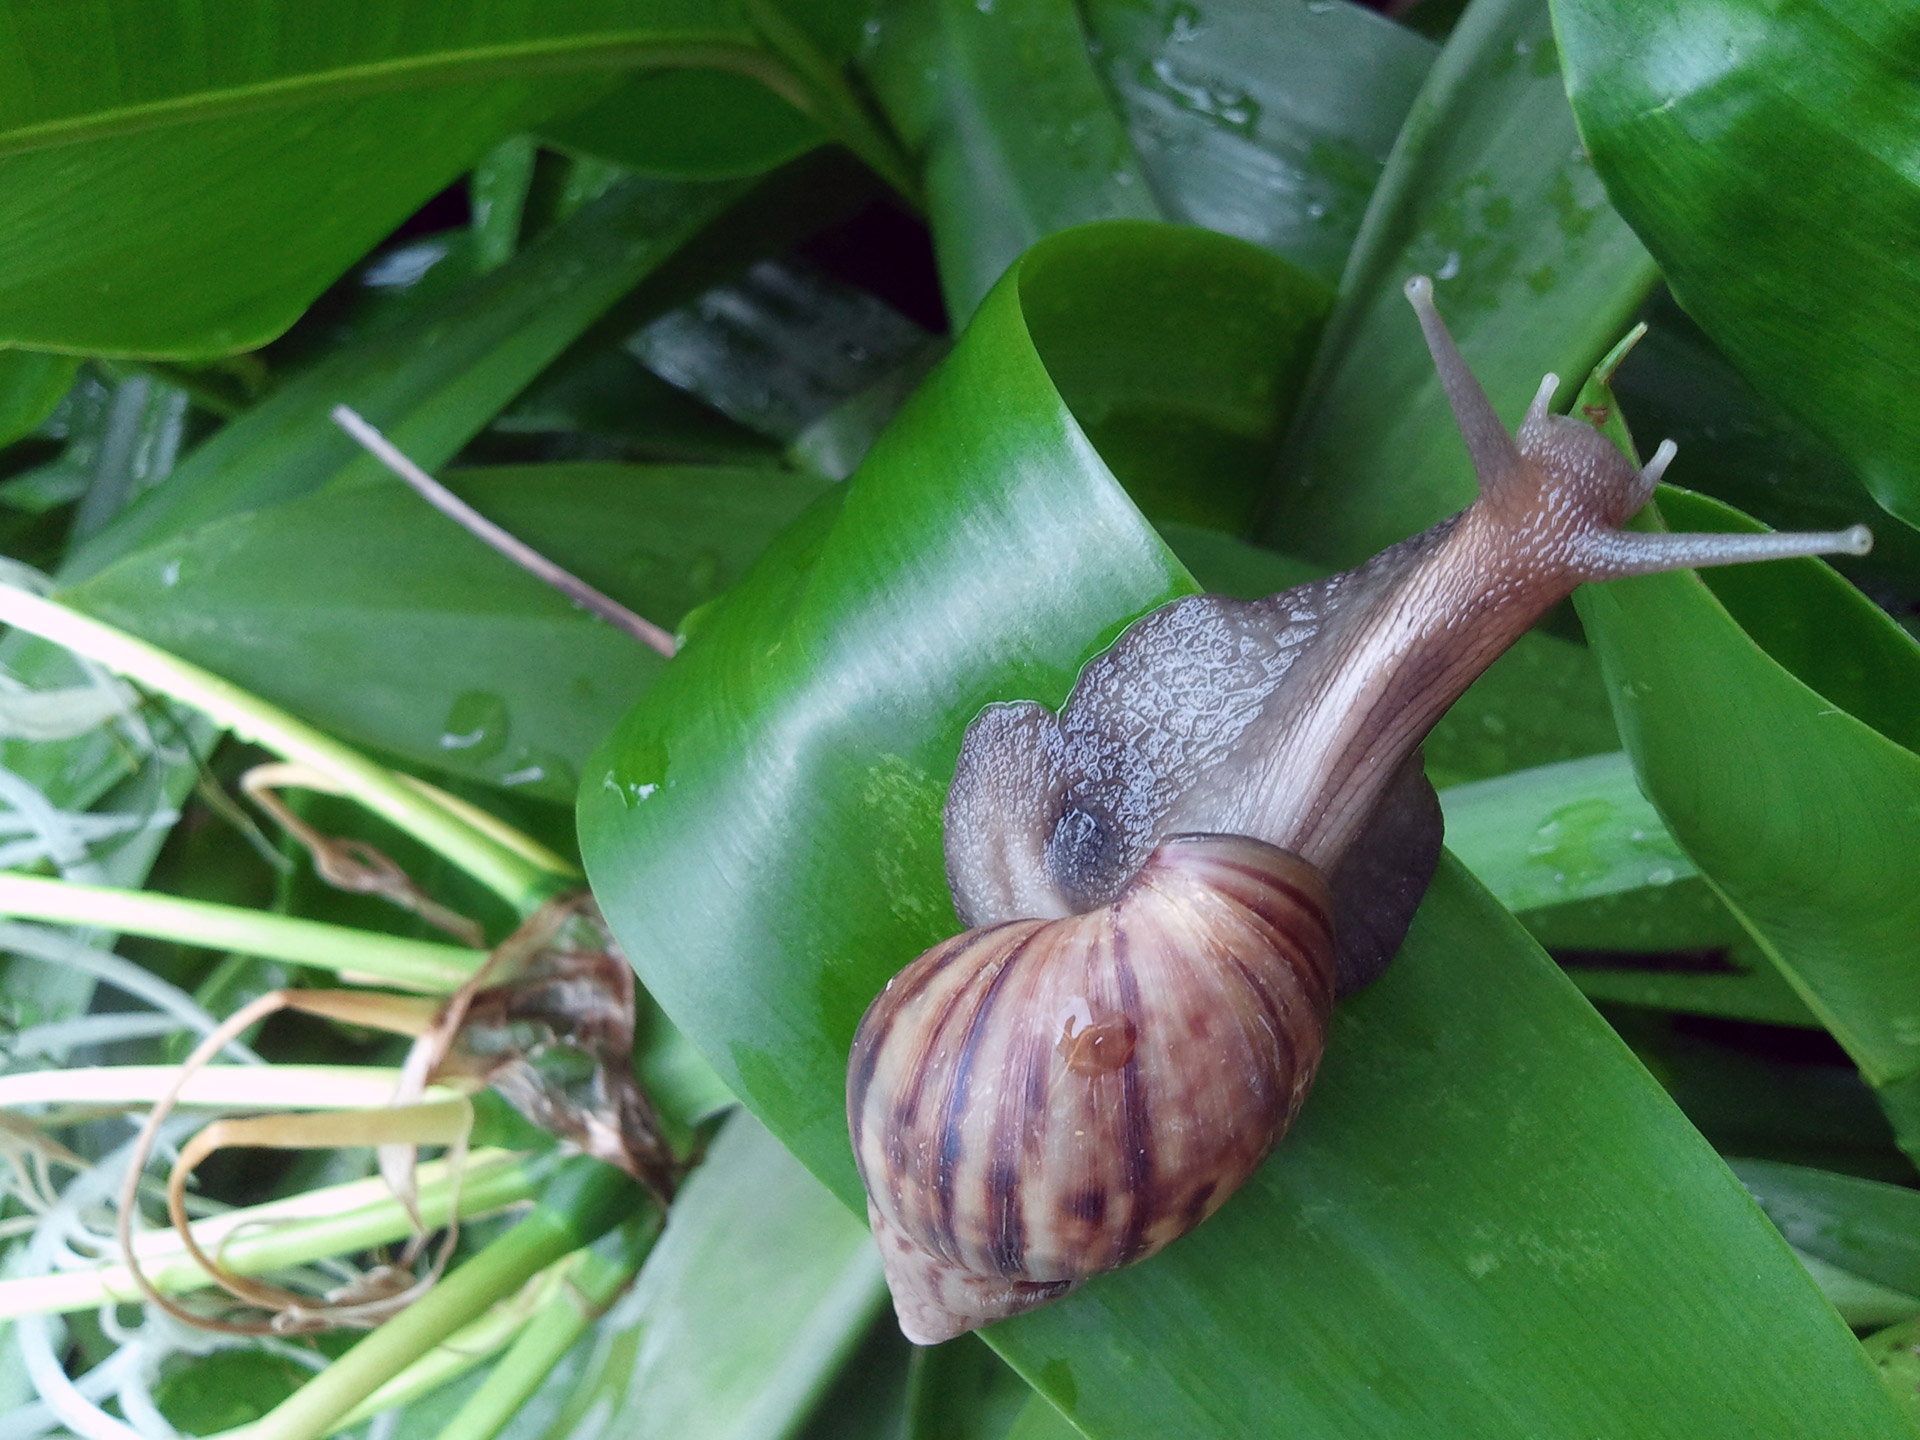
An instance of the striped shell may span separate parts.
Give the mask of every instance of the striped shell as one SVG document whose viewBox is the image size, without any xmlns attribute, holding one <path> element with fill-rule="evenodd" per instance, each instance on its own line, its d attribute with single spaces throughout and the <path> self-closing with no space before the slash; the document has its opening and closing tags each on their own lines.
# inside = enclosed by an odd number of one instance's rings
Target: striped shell
<svg viewBox="0 0 1920 1440">
<path fill-rule="evenodd" d="M 1296 1114 L 1321 1058 L 1333 989 L 1331 899 L 1319 871 L 1288 852 L 1247 837 L 1207 835 L 1165 839 L 1112 903 L 1068 919 L 1018 921 L 971 930 L 928 951 L 891 981 L 862 1018 L 849 1062 L 848 1123 L 902 1332 L 928 1345 L 1049 1301 L 1092 1275 L 1146 1258 L 1211 1215 L 1269 1153 Z"/>
</svg>

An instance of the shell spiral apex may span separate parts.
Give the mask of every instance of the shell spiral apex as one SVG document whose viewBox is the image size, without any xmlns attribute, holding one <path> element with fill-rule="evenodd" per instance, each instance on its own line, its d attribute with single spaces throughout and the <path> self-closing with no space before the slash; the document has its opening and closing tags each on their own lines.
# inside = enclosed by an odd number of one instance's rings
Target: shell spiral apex
<svg viewBox="0 0 1920 1440">
<path fill-rule="evenodd" d="M 930 1344 L 1061 1297 L 1089 1277 L 1147 1257 L 1203 1221 L 1253 1172 L 1294 1119 L 1320 1062 L 1332 1000 L 1375 979 L 1397 950 L 1438 861 L 1442 818 L 1418 751 L 1432 725 L 1499 653 L 1580 583 L 1685 567 L 1864 549 L 1867 533 L 1687 535 L 1622 531 L 1674 456 L 1668 441 L 1639 469 L 1589 425 L 1547 411 L 1558 380 L 1547 376 L 1516 434 L 1508 433 L 1460 356 L 1434 306 L 1432 281 L 1416 275 L 1405 287 L 1480 481 L 1474 505 L 1350 571 L 1257 601 L 1190 596 L 1143 617 L 1087 666 L 1059 714 L 1032 703 L 989 705 L 967 730 L 944 816 L 948 879 L 967 931 L 914 960 L 871 1004 L 853 1039 L 847 1086 L 849 1128 L 889 1286 L 907 1338 Z"/>
</svg>

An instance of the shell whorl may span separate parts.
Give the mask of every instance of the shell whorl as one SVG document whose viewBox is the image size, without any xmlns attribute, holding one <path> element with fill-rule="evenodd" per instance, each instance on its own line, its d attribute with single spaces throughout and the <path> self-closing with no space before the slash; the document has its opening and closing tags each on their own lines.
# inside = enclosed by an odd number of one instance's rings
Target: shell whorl
<svg viewBox="0 0 1920 1440">
<path fill-rule="evenodd" d="M 862 1018 L 849 1062 L 848 1111 L 855 1155 L 870 1197 L 868 1209 L 904 1333 L 930 1344 L 1054 1299 L 1090 1276 L 1147 1257 L 1209 1216 L 1268 1154 L 1294 1117 L 1320 1063 L 1333 991 L 1332 901 L 1320 872 L 1294 855 L 1246 836 L 1169 837 L 1111 903 L 1066 919 L 1017 921 L 970 930 L 928 951 L 891 981 Z"/>
</svg>

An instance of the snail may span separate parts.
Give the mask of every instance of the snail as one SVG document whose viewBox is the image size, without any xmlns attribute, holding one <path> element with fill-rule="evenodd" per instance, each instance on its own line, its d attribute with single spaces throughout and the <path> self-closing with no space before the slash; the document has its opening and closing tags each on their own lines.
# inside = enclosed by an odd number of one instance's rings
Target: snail
<svg viewBox="0 0 1920 1440">
<path fill-rule="evenodd" d="M 1443 824 L 1418 748 L 1431 727 L 1488 664 L 1579 583 L 1681 568 L 1867 549 L 1868 532 L 1686 535 L 1621 531 L 1676 454 L 1669 440 L 1638 470 L 1592 426 L 1548 411 L 1559 380 L 1548 374 L 1511 437 L 1452 343 L 1424 276 L 1405 285 L 1479 480 L 1472 506 L 1347 572 L 1249 603 L 1206 595 L 1179 599 L 1139 619 L 1085 668 L 1058 716 L 1035 702 L 990 705 L 967 728 L 944 813 L 947 877 L 966 932 L 935 947 L 897 973 L 863 1016 L 850 1051 L 847 1094 L 850 1136 L 902 1332 L 917 1344 L 935 1343 L 1058 1298 L 1092 1276 L 1148 1257 L 1211 1215 L 1270 1153 L 1297 1114 L 1321 1059 L 1332 1001 L 1374 980 L 1397 950 L 1437 864 Z"/>
</svg>

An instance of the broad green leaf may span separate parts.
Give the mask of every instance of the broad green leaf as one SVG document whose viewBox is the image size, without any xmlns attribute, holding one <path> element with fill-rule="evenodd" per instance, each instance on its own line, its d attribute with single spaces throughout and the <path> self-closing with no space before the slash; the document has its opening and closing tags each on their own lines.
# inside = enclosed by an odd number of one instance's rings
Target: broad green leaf
<svg viewBox="0 0 1920 1440">
<path fill-rule="evenodd" d="M 0 66 L 0 342 L 69 351 L 182 358 L 236 352 L 270 340 L 358 256 L 505 135 L 598 98 L 619 72 L 699 58 L 747 70 L 802 97 L 809 88 L 763 38 L 747 0 L 568 1 L 450 8 L 421 1 L 317 7 L 311 1 L 265 6 L 100 0 L 78 7 L 51 0 L 13 0 Z"/>
<path fill-rule="evenodd" d="M 1465 506 L 1476 493 L 1470 463 L 1401 287 L 1414 272 L 1434 277 L 1438 306 L 1497 410 L 1515 424 L 1545 371 L 1582 376 L 1620 331 L 1655 279 L 1652 263 L 1625 224 L 1612 212 L 1584 154 L 1562 89 L 1545 0 L 1474 0 L 1429 74 L 1363 222 L 1304 406 L 1282 459 L 1278 492 L 1261 534 L 1278 548 L 1347 566 Z"/>
<path fill-rule="evenodd" d="M 1214 0 L 1203 7 L 1177 0 L 1089 0 L 1080 7 L 1098 69 L 1117 99 L 1145 177 L 1169 218 L 1198 224 L 1269 248 L 1331 284 L 1337 283 L 1382 167 L 1438 47 L 1359 4 L 1283 0 Z"/>
<path fill-rule="evenodd" d="M 1118 224 L 1085 233 L 1071 252 L 1038 252 L 1023 268 L 1026 324 L 1065 402 L 1133 499 L 1150 517 L 1239 530 L 1252 521 L 1283 426 L 1303 383 L 1331 296 L 1314 277 L 1249 245 L 1222 245 L 1203 230 Z M 1195 323 L 1196 314 L 1208 319 L 1207 344 L 1190 346 L 1188 363 L 1171 371 L 1160 362 L 1165 337 Z M 1071 253 L 1072 280 L 1053 285 L 1047 272 L 1052 253 Z M 1138 256 L 1145 235 L 1158 250 L 1153 270 L 1144 273 Z M 1126 304 L 1088 305 L 1088 295 L 1128 296 Z"/>
<path fill-rule="evenodd" d="M 1807 1260 L 1884 1291 L 1895 1301 L 1905 1299 L 1907 1314 L 1882 1317 L 1878 1324 L 1920 1313 L 1920 1193 L 1912 1189 L 1809 1168 L 1756 1160 L 1734 1160 L 1731 1167 L 1791 1245 Z"/>
<path fill-rule="evenodd" d="M 141 636 L 347 739 L 434 769 L 563 802 L 573 795 L 587 755 L 666 664 L 657 653 L 583 611 L 473 538 L 390 477 L 337 483 L 315 494 L 196 528 L 133 556 L 62 596 L 66 602 Z M 645 469 L 604 464 L 452 471 L 447 479 L 476 508 L 544 555 L 670 631 L 692 609 L 730 586 L 768 541 L 822 492 L 821 482 L 768 469 Z"/>
<path fill-rule="evenodd" d="M 1086 39 L 1073 0 L 1033 0 L 981 6 L 974 0 L 929 0 L 925 4 L 895 7 L 884 20 L 878 47 L 865 63 L 869 78 L 895 129 L 920 161 L 946 305 L 957 326 L 963 322 L 1007 267 L 1039 238 L 1072 225 L 1108 218 L 1162 218 L 1137 158 L 1087 54 Z"/>
<path fill-rule="evenodd" d="M 752 175 L 768 170 L 821 143 L 827 137 L 821 127 L 756 79 L 737 72 L 696 69 L 666 69 L 627 77 L 596 103 L 543 125 L 543 136 L 563 148 L 607 160 L 644 175 L 688 179 L 712 179 Z"/>
<path fill-rule="evenodd" d="M 1441 793 L 1448 846 L 1509 910 L 1519 911 L 1651 886 L 1666 886 L 1696 873 L 1639 790 L 1628 757 L 1617 751 L 1452 787 Z"/>
<path fill-rule="evenodd" d="M 1643 786 L 1675 837 L 1877 1086 L 1920 1074 L 1920 888 L 1913 884 L 1913 857 L 1920 849 L 1920 707 L 1920 646 L 1819 561 L 1803 560 L 1622 581 L 1583 590 L 1577 601 L 1607 677 L 1624 741 Z M 1714 501 L 1663 490 L 1660 513 L 1681 530 L 1750 530 L 1762 528 Z"/>
<path fill-rule="evenodd" d="M 1760 0 L 1705 0 L 1685 5 L 1555 0 L 1554 13 L 1581 133 L 1613 201 L 1656 257 L 1676 297 L 1755 386 L 1823 431 L 1882 503 L 1911 523 L 1920 523 L 1920 421 L 1909 401 L 1906 379 L 1920 364 L 1920 255 L 1899 240 L 1920 228 L 1920 171 L 1913 162 L 1912 138 L 1920 124 L 1920 16 L 1901 4 L 1777 6 Z"/>
<path fill-rule="evenodd" d="M 799 1426 L 885 1302 L 878 1262 L 863 1227 L 748 1114 L 736 1113 L 681 1190 L 633 1289 L 599 1325 L 591 1353 L 562 1412 L 542 1434 L 542 1440 L 584 1440 L 599 1435 L 680 1440 L 789 1434 Z"/>
<path fill-rule="evenodd" d="M 1758 955 L 1757 966 L 1698 974 L 1684 969 L 1605 968 L 1566 964 L 1566 974 L 1590 1001 L 1777 1025 L 1819 1029 L 1822 1025 L 1775 967 Z"/>
<path fill-rule="evenodd" d="M 990 1343 L 1090 1436 L 1438 1433 L 1583 1436 L 1631 1425 L 1641 1435 L 1900 1434 L 1900 1423 L 1849 1335 L 1723 1166 L 1510 917 L 1449 862 L 1388 978 L 1338 1013 L 1320 1090 L 1281 1153 L 1220 1214 L 1159 1257 L 988 1333 Z M 1131 617 L 1193 585 L 1128 503 L 1052 384 L 1022 312 L 1059 303 L 1081 244 L 1112 251 L 1113 235 L 1093 230 L 1049 239 L 988 297 L 965 337 L 876 444 L 856 478 L 774 545 L 598 754 L 580 793 L 583 848 L 596 891 L 650 991 L 737 1094 L 848 1204 L 860 1200 L 844 1127 L 844 1057 L 859 1014 L 891 973 L 955 926 L 942 863 L 938 817 L 962 729 L 986 700 L 1063 697 L 1079 665 Z M 1156 336 L 1157 378 L 1199 361 L 1213 319 L 1201 311 L 1182 334 Z M 1128 229 L 1147 267 L 1159 253 L 1155 230 Z M 1090 312 L 1116 302 L 1103 286 L 1085 296 Z"/>
<path fill-rule="evenodd" d="M 78 362 L 71 357 L 24 350 L 0 350 L 0 448 L 9 445 L 30 432 L 50 414 L 74 381 Z"/>
</svg>

